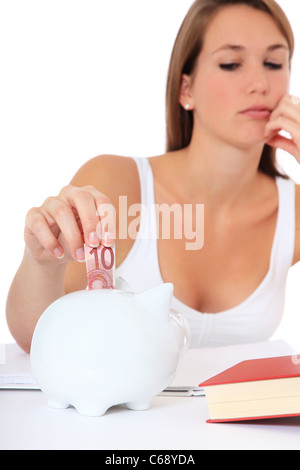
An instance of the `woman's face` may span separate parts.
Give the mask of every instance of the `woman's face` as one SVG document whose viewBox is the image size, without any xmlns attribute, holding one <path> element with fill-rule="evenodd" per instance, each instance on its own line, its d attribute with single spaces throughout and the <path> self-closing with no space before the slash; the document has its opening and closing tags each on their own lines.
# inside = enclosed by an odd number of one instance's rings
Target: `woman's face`
<svg viewBox="0 0 300 470">
<path fill-rule="evenodd" d="M 266 13 L 244 5 L 225 7 L 214 17 L 207 30 L 202 51 L 199 57 L 195 71 L 192 77 L 184 76 L 189 94 L 189 103 L 194 111 L 194 130 L 205 130 L 216 138 L 229 143 L 243 147 L 263 142 L 264 131 L 270 115 L 289 88 L 289 54 L 288 43 L 271 16 Z"/>
</svg>

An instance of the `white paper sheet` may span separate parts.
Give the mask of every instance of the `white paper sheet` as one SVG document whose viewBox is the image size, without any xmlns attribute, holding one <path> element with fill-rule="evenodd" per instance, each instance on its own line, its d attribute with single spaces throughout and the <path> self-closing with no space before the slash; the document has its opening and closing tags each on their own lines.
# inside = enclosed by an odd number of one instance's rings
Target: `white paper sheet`
<svg viewBox="0 0 300 470">
<path fill-rule="evenodd" d="M 216 348 L 209 348 L 191 349 L 187 350 L 178 367 L 176 375 L 173 381 L 162 394 L 175 395 L 194 396 L 203 395 L 203 389 L 198 387 L 199 384 L 242 361 L 246 360 L 289 355 L 295 354 L 293 348 L 283 340 L 246 344 L 228 346 Z"/>
<path fill-rule="evenodd" d="M 1 345 L 2 353 L 2 360 L 0 366 L 0 389 L 38 389 L 38 388 L 32 374 L 30 366 L 30 356 L 23 351 L 18 345 L 13 343 L 14 344 Z"/>
</svg>

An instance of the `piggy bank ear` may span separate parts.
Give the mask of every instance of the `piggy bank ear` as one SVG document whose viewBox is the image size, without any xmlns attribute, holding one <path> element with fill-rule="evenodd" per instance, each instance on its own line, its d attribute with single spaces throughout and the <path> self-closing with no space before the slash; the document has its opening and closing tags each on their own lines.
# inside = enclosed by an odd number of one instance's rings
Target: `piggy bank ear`
<svg viewBox="0 0 300 470">
<path fill-rule="evenodd" d="M 137 295 L 137 299 L 142 303 L 145 308 L 153 314 L 157 314 L 158 317 L 168 318 L 170 311 L 172 298 L 174 289 L 173 284 L 169 283 L 165 283 L 141 293 Z"/>
</svg>

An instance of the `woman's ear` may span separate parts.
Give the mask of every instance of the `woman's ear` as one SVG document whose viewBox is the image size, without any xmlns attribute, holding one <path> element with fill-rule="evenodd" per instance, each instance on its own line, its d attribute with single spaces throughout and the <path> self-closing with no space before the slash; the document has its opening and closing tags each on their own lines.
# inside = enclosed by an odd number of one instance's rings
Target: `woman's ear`
<svg viewBox="0 0 300 470">
<path fill-rule="evenodd" d="M 188 74 L 183 74 L 181 78 L 181 83 L 179 97 L 179 102 L 184 109 L 190 112 L 193 108 L 193 102 L 191 92 L 191 78 Z"/>
</svg>

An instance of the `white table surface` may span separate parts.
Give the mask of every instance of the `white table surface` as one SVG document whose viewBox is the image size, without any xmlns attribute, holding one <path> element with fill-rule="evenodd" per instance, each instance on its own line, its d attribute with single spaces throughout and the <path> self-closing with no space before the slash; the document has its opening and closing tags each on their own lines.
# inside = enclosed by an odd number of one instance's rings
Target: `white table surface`
<svg viewBox="0 0 300 470">
<path fill-rule="evenodd" d="M 63 410 L 55 410 L 47 407 L 45 397 L 41 391 L 0 390 L 0 450 L 27 449 L 31 450 L 48 449 L 83 449 L 92 450 L 96 449 L 113 450 L 158 450 L 235 449 L 300 449 L 300 417 L 276 419 L 238 423 L 214 424 L 207 424 L 208 413 L 205 397 L 157 397 L 153 400 L 152 407 L 146 411 L 131 411 L 122 406 L 111 407 L 104 416 L 95 418 L 85 417 L 78 414 L 74 408 Z"/>
</svg>

